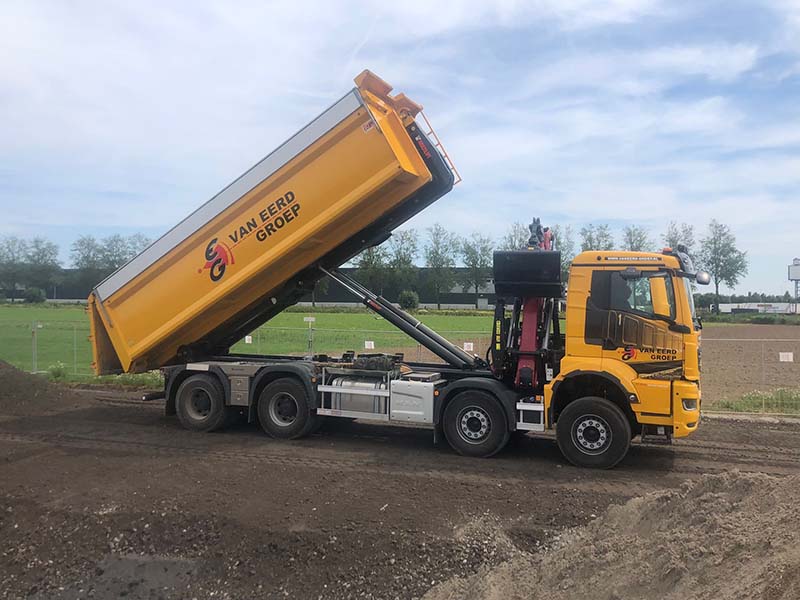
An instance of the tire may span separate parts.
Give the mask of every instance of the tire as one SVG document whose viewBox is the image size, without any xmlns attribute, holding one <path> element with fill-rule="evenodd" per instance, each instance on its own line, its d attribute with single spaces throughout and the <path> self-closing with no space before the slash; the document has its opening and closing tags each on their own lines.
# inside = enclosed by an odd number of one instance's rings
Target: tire
<svg viewBox="0 0 800 600">
<path fill-rule="evenodd" d="M 216 377 L 206 374 L 197 374 L 189 377 L 180 384 L 176 394 L 176 411 L 179 421 L 184 428 L 194 431 L 207 432 L 217 430 L 225 425 L 227 412 L 224 402 L 225 397 L 223 387 Z"/>
<path fill-rule="evenodd" d="M 608 469 L 619 463 L 627 454 L 631 440 L 631 427 L 627 418 L 620 408 L 610 401 L 603 398 L 590 396 L 577 399 L 566 406 L 560 414 L 557 422 L 556 433 L 558 445 L 565 458 L 575 466 L 593 468 Z"/>
<path fill-rule="evenodd" d="M 500 451 L 509 441 L 509 433 L 506 416 L 500 403 L 494 396 L 482 391 L 475 390 L 460 393 L 448 403 L 444 411 L 443 428 L 446 439 L 452 448 L 459 454 L 476 457 L 489 457 Z"/>
<path fill-rule="evenodd" d="M 260 423 L 263 430 L 272 437 L 282 439 L 297 439 L 310 433 L 317 424 L 317 416 L 312 408 L 304 386 L 300 381 L 294 378 L 282 378 L 272 382 L 265 387 L 259 396 L 257 409 Z"/>
</svg>

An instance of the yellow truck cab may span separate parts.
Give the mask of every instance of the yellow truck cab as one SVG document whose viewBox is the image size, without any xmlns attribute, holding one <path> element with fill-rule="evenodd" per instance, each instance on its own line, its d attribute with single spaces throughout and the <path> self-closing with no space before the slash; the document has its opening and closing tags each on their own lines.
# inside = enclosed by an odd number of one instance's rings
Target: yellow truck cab
<svg viewBox="0 0 800 600">
<path fill-rule="evenodd" d="M 700 419 L 699 347 L 701 326 L 696 316 L 691 287 L 696 279 L 690 260 L 684 253 L 666 249 L 661 253 L 645 253 L 609 251 L 580 253 L 570 266 L 566 306 L 566 329 L 564 353 L 558 373 L 544 388 L 544 401 L 549 423 L 558 423 L 560 444 L 565 454 L 580 452 L 584 461 L 596 457 L 599 462 L 613 432 L 601 404 L 592 399 L 602 398 L 618 407 L 626 418 L 633 436 L 667 439 L 687 436 L 697 429 Z"/>
<path fill-rule="evenodd" d="M 560 258 L 552 232 L 534 220 L 527 248 L 494 253 L 495 315 L 491 346 L 484 357 L 469 353 L 337 269 L 360 252 L 385 241 L 396 228 L 452 189 L 459 176 L 419 105 L 367 70 L 355 78 L 356 87 L 143 251 L 95 287 L 88 300 L 95 372 L 102 374 L 160 369 L 164 375 L 165 409 L 188 429 L 205 432 L 225 427 L 231 416 L 243 415 L 274 438 L 295 439 L 311 433 L 324 419 L 340 417 L 433 426 L 434 440 L 443 437 L 456 452 L 486 458 L 500 451 L 515 432 L 542 432 L 555 426 L 559 445 L 568 460 L 582 467 L 611 467 L 624 457 L 633 436 L 681 437 L 696 429 L 699 419 L 698 323 L 694 321 L 690 287 L 691 265 L 682 253 L 582 253 L 572 266 L 567 295 L 566 332 L 561 331 L 560 307 L 564 296 Z M 302 298 L 325 276 L 345 287 L 366 306 L 438 357 L 438 363 L 409 362 L 403 355 L 318 354 L 303 356 L 236 354 L 230 348 L 250 332 Z"/>
</svg>

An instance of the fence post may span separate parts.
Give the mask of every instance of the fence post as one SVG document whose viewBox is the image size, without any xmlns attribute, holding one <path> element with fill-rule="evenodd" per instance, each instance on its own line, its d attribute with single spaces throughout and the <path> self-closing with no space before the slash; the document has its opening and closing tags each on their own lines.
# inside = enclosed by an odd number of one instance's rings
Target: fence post
<svg viewBox="0 0 800 600">
<path fill-rule="evenodd" d="M 762 390 L 763 388 L 762 397 L 762 413 L 767 411 L 765 409 L 766 397 L 766 347 L 765 342 L 762 341 Z"/>
<path fill-rule="evenodd" d="M 36 328 L 36 323 L 35 321 L 31 323 L 32 347 L 32 364 L 31 373 L 35 373 L 37 370 L 37 351 Z"/>
</svg>

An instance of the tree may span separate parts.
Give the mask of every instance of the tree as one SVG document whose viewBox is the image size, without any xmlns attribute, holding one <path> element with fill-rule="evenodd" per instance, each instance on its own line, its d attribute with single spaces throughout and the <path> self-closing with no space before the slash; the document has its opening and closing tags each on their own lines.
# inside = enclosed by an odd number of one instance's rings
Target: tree
<svg viewBox="0 0 800 600">
<path fill-rule="evenodd" d="M 401 308 L 405 310 L 416 310 L 419 306 L 419 296 L 415 291 L 411 290 L 402 290 L 398 295 L 398 302 Z"/>
<path fill-rule="evenodd" d="M 640 252 L 651 251 L 653 245 L 645 228 L 637 225 L 628 225 L 623 230 L 622 249 L 627 251 Z"/>
<path fill-rule="evenodd" d="M 25 255 L 26 271 L 25 284 L 31 286 L 46 289 L 50 288 L 53 284 L 60 271 L 60 264 L 58 258 L 58 245 L 44 238 L 35 237 L 28 243 Z"/>
<path fill-rule="evenodd" d="M 530 232 L 527 226 L 518 222 L 513 222 L 506 234 L 502 238 L 499 245 L 499 249 L 504 250 L 517 250 L 526 249 L 528 241 L 530 237 Z"/>
<path fill-rule="evenodd" d="M 103 239 L 100 252 L 101 262 L 102 269 L 112 272 L 116 270 L 126 263 L 132 257 L 130 241 L 122 235 L 116 234 Z"/>
<path fill-rule="evenodd" d="M 388 272 L 388 260 L 389 258 L 387 250 L 381 246 L 374 246 L 364 250 L 358 255 L 354 261 L 357 271 L 357 278 L 368 288 L 378 290 L 382 295 Z"/>
<path fill-rule="evenodd" d="M 46 301 L 46 293 L 40 288 L 31 286 L 27 286 L 23 294 L 24 302 L 33 304 L 34 303 L 42 303 Z"/>
<path fill-rule="evenodd" d="M 674 221 L 670 221 L 665 232 L 662 236 L 662 240 L 666 246 L 675 249 L 679 246 L 683 246 L 690 256 L 694 256 L 695 250 L 695 234 L 693 225 L 685 223 L 678 223 Z"/>
<path fill-rule="evenodd" d="M 28 245 L 26 241 L 15 236 L 9 236 L 0 240 L 0 283 L 7 293 L 12 302 L 16 299 L 16 290 L 18 285 L 24 282 L 26 267 L 25 263 L 28 250 Z"/>
<path fill-rule="evenodd" d="M 70 254 L 73 267 L 83 270 L 97 270 L 101 268 L 102 262 L 102 249 L 100 244 L 94 236 L 88 235 L 81 236 L 72 244 Z"/>
<path fill-rule="evenodd" d="M 150 244 L 150 240 L 139 232 L 129 236 L 113 235 L 100 240 L 91 235 L 82 235 L 71 244 L 70 254 L 71 265 L 77 270 L 68 276 L 68 283 L 74 287 L 89 289 L 126 263 Z"/>
<path fill-rule="evenodd" d="M 598 225 L 590 224 L 580 229 L 581 243 L 581 251 L 597 250 L 600 251 L 613 249 L 614 243 L 609 226 L 605 224 Z"/>
<path fill-rule="evenodd" d="M 129 260 L 140 253 L 152 243 L 152 240 L 140 233 L 136 233 L 128 236 L 127 241 Z"/>
<path fill-rule="evenodd" d="M 562 281 L 567 281 L 570 266 L 575 254 L 575 241 L 573 229 L 571 225 L 562 226 L 557 224 L 552 229 L 555 240 L 555 248 L 560 252 L 561 272 Z"/>
<path fill-rule="evenodd" d="M 710 273 L 715 285 L 716 312 L 719 312 L 720 297 L 719 292 L 719 287 L 722 282 L 729 287 L 735 286 L 741 277 L 747 273 L 748 263 L 746 252 L 740 251 L 736 246 L 736 239 L 728 226 L 713 219 L 709 222 L 708 235 L 700 240 L 700 264 Z"/>
<path fill-rule="evenodd" d="M 463 279 L 465 290 L 470 288 L 474 289 L 475 297 L 475 305 L 478 309 L 479 289 L 491 276 L 493 244 L 491 238 L 483 236 L 476 232 L 469 237 L 460 241 L 459 252 L 466 268 Z"/>
<path fill-rule="evenodd" d="M 396 292 L 413 288 L 417 280 L 416 275 L 418 269 L 414 262 L 418 254 L 418 236 L 416 230 L 408 229 L 393 233 L 389 241 L 389 264 Z"/>
<path fill-rule="evenodd" d="M 453 286 L 455 279 L 455 257 L 459 246 L 458 237 L 444 229 L 439 223 L 427 229 L 428 237 L 428 242 L 424 250 L 424 255 L 429 274 L 430 284 L 433 288 L 437 304 L 437 308 L 441 309 L 441 291 L 449 291 Z"/>
</svg>

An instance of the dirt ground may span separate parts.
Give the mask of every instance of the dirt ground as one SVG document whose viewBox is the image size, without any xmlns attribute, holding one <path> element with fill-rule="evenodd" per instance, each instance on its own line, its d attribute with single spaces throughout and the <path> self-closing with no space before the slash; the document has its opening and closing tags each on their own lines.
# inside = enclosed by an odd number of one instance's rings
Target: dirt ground
<svg viewBox="0 0 800 600">
<path fill-rule="evenodd" d="M 616 544 L 615 531 L 596 524 L 614 522 L 614 510 L 628 510 L 638 524 L 665 512 L 692 553 L 702 552 L 693 540 L 709 531 L 685 506 L 716 506 L 727 515 L 732 505 L 725 490 L 762 490 L 782 506 L 774 543 L 797 533 L 797 499 L 777 488 L 800 474 L 800 423 L 780 421 L 759 422 L 706 420 L 696 436 L 669 447 L 635 445 L 616 470 L 597 472 L 570 467 L 561 457 L 552 437 L 523 437 L 494 459 L 469 459 L 456 455 L 444 445 L 434 447 L 430 430 L 359 423 L 330 423 L 312 437 L 291 443 L 268 439 L 252 424 L 213 434 L 195 434 L 181 429 L 174 417 L 165 417 L 162 402 L 140 402 L 137 395 L 113 391 L 73 391 L 55 387 L 0 364 L 0 593 L 0 597 L 69 598 L 422 598 L 461 598 L 474 588 L 476 598 L 505 597 L 513 593 L 468 582 L 496 580 L 508 568 L 521 579 L 542 567 L 569 574 L 563 540 L 577 537 L 579 549 L 606 539 L 604 562 L 618 565 L 628 559 L 625 549 L 635 542 L 636 559 L 650 560 L 640 552 L 662 553 L 663 516 L 653 527 L 626 531 Z M 653 492 L 664 492 L 685 510 L 662 511 L 665 500 L 646 500 L 644 508 L 625 508 L 628 500 Z M 597 586 L 596 598 L 626 598 L 626 594 Z M 752 597 L 746 588 L 733 585 L 731 597 Z M 750 547 L 750 539 L 733 537 L 737 547 Z M 778 579 L 785 563 L 775 564 L 772 573 Z M 653 562 L 654 569 L 669 569 L 671 563 Z M 756 540 L 762 556 L 769 539 Z M 657 573 L 660 586 L 672 580 Z M 681 577 L 680 563 L 670 577 Z"/>
<path fill-rule="evenodd" d="M 712 324 L 703 329 L 702 336 L 702 373 L 703 401 L 708 406 L 719 400 L 740 398 L 743 393 L 755 390 L 767 390 L 777 388 L 800 388 L 800 327 L 788 325 L 720 325 Z M 793 362 L 780 362 L 779 357 L 780 352 L 793 352 Z"/>
<path fill-rule="evenodd" d="M 708 409 L 720 400 L 738 400 L 743 394 L 756 390 L 769 390 L 777 388 L 800 388 L 800 326 L 786 325 L 708 324 L 702 332 L 702 370 L 703 402 Z M 430 351 L 417 347 L 382 348 L 383 352 L 402 352 L 409 360 L 422 361 L 434 361 L 438 360 Z M 490 343 L 490 338 L 451 335 L 450 340 L 459 345 L 465 342 L 472 342 L 476 352 L 481 355 Z M 780 352 L 793 352 L 793 362 L 779 362 Z"/>
</svg>

